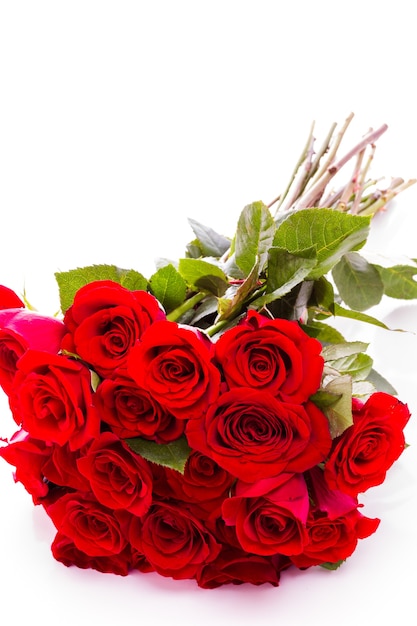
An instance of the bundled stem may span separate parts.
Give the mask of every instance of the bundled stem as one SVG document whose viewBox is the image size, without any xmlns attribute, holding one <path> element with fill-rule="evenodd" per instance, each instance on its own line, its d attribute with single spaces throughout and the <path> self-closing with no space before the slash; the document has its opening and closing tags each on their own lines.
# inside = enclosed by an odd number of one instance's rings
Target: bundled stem
<svg viewBox="0 0 417 626">
<path fill-rule="evenodd" d="M 245 217 L 238 225 L 235 236 L 230 246 L 218 259 L 220 268 L 224 269 L 224 290 L 220 297 L 216 290 L 198 290 L 192 281 L 187 299 L 168 314 L 168 320 L 192 319 L 194 309 L 198 310 L 207 295 L 218 304 L 203 310 L 205 330 L 210 337 L 220 333 L 250 307 L 263 307 L 263 312 L 267 312 L 271 304 L 286 297 L 285 314 L 290 319 L 304 320 L 308 318 L 314 282 L 309 278 L 310 272 L 303 272 L 303 263 L 310 267 L 307 251 L 314 244 L 308 236 L 295 252 L 291 249 L 279 250 L 280 245 L 275 242 L 275 226 L 281 227 L 288 217 L 291 221 L 294 213 L 321 208 L 363 217 L 373 216 L 398 194 L 417 182 L 416 178 L 406 181 L 401 178 L 394 178 L 383 187 L 379 179 L 369 179 L 369 170 L 374 158 L 377 140 L 385 133 L 388 127 L 384 124 L 375 130 L 371 129 L 352 147 L 340 156 L 339 151 L 354 114 L 350 114 L 336 133 L 337 125 L 333 124 L 319 149 L 315 151 L 314 122 L 311 127 L 302 151 L 283 193 L 266 207 L 263 203 L 256 203 L 244 208 Z M 249 272 L 248 258 L 241 259 L 245 267 L 240 266 L 236 251 L 236 240 L 242 242 L 250 249 L 249 262 L 253 266 Z M 282 275 L 277 280 L 273 277 L 288 260 L 294 274 Z M 330 188 L 330 184 L 338 174 L 344 175 L 349 163 L 352 168 L 345 178 L 338 176 L 339 188 Z M 382 298 L 383 291 L 380 279 L 374 288 Z M 275 215 L 262 213 L 263 209 L 275 206 Z M 272 252 L 272 270 L 265 267 L 265 257 L 270 261 Z M 297 251 L 304 251 L 307 256 L 297 256 Z M 211 230 L 207 234 L 209 241 L 214 236 Z M 327 306 L 327 314 L 335 314 Z M 340 223 L 339 216 L 333 215 L 336 221 Z M 266 241 L 271 248 L 265 250 Z"/>
<path fill-rule="evenodd" d="M 368 189 L 376 185 L 377 181 L 367 179 L 368 172 L 375 153 L 376 141 L 384 134 L 388 127 L 384 124 L 376 130 L 370 130 L 362 139 L 339 159 L 338 152 L 353 116 L 353 112 L 346 119 L 338 133 L 334 136 L 337 124 L 333 124 L 324 142 L 318 151 L 314 153 L 314 122 L 311 128 L 308 139 L 284 192 L 268 205 L 270 208 L 275 205 L 275 220 L 284 212 L 312 207 L 326 207 L 354 214 L 373 215 L 400 192 L 417 182 L 414 178 L 406 182 L 401 179 L 394 179 L 386 189 L 375 189 L 371 194 Z M 339 190 L 328 190 L 329 184 L 345 165 L 356 156 L 356 160 L 351 178 Z"/>
</svg>

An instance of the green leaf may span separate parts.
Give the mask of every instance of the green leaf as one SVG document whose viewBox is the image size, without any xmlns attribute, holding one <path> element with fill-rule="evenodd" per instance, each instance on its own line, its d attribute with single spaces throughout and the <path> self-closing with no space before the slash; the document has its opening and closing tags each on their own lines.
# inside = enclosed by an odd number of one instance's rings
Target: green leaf
<svg viewBox="0 0 417 626">
<path fill-rule="evenodd" d="M 352 342 L 341 342 L 337 344 L 326 346 L 322 349 L 322 355 L 325 361 L 332 361 L 340 359 L 361 353 L 366 351 L 369 345 L 367 343 L 359 341 Z"/>
<path fill-rule="evenodd" d="M 322 351 L 322 355 L 327 365 L 336 370 L 341 374 L 347 374 L 351 377 L 353 381 L 365 380 L 368 376 L 372 369 L 373 361 L 365 352 L 369 344 L 359 341 L 352 342 L 344 342 L 323 347 Z"/>
<path fill-rule="evenodd" d="M 258 277 L 259 271 L 258 264 L 255 264 L 248 276 L 235 290 L 232 297 L 224 298 L 220 298 L 218 302 L 218 321 L 226 320 L 236 315 L 241 311 L 242 307 L 245 302 L 258 286 Z"/>
<path fill-rule="evenodd" d="M 316 257 L 315 248 L 310 248 L 293 254 L 284 249 L 274 247 L 269 250 L 268 259 L 267 293 L 271 293 L 285 289 L 285 293 L 289 292 L 293 287 L 302 282 L 316 263 Z"/>
<path fill-rule="evenodd" d="M 204 290 L 217 296 L 224 294 L 229 285 L 225 274 L 218 266 L 203 260 L 199 259 L 184 258 L 179 260 L 178 271 L 183 278 L 191 287 L 195 287 L 199 290 Z"/>
<path fill-rule="evenodd" d="M 132 291 L 141 290 L 147 290 L 148 286 L 148 281 L 143 275 L 138 272 L 134 270 L 119 270 L 119 281 L 122 286 Z"/>
<path fill-rule="evenodd" d="M 157 257 L 154 262 L 156 270 L 160 269 L 168 265 L 173 265 L 176 269 L 177 263 L 177 261 L 164 257 Z"/>
<path fill-rule="evenodd" d="M 397 393 L 396 389 L 380 374 L 376 370 L 372 369 L 370 373 L 368 374 L 367 379 L 378 391 L 381 391 L 395 396 Z"/>
<path fill-rule="evenodd" d="M 187 283 L 171 263 L 161 268 L 151 276 L 149 281 L 151 293 L 157 298 L 164 308 L 166 312 L 170 312 L 181 304 L 185 299 L 187 288 Z"/>
<path fill-rule="evenodd" d="M 235 260 L 238 267 L 244 272 L 245 276 L 249 275 L 255 263 L 259 261 L 259 270 L 262 271 L 266 262 L 269 249 L 272 245 L 275 229 L 275 224 L 268 207 L 261 202 L 255 202 L 245 207 L 241 213 L 239 218 L 234 242 Z"/>
<path fill-rule="evenodd" d="M 194 240 L 190 242 L 189 242 L 186 247 L 186 257 L 189 258 L 197 259 L 202 257 L 203 255 L 203 251 L 201 247 L 200 243 L 198 240 Z"/>
<path fill-rule="evenodd" d="M 96 391 L 101 381 L 101 379 L 99 376 L 94 370 L 90 370 L 91 382 L 91 386 L 94 392 Z"/>
<path fill-rule="evenodd" d="M 189 322 L 191 325 L 198 326 L 198 322 L 208 317 L 217 315 L 218 299 L 214 296 L 207 295 L 203 301 L 198 305 Z"/>
<path fill-rule="evenodd" d="M 205 291 L 219 297 L 223 296 L 227 289 L 229 285 L 220 277 L 211 275 L 202 277 L 195 282 L 195 287 L 202 291 Z"/>
<path fill-rule="evenodd" d="M 350 251 L 358 249 L 363 246 L 369 233 L 370 217 L 366 217 L 342 213 L 331 209 L 319 208 L 311 208 L 298 211 L 289 215 L 277 228 L 274 238 L 273 245 L 287 250 L 293 254 L 315 246 L 317 255 L 317 263 L 315 267 L 309 274 L 307 278 L 316 279 L 330 271 L 343 255 Z"/>
<path fill-rule="evenodd" d="M 317 305 L 327 311 L 330 311 L 333 305 L 335 300 L 335 296 L 333 287 L 331 283 L 323 276 L 314 282 L 313 292 L 315 301 Z"/>
<path fill-rule="evenodd" d="M 321 389 L 311 396 L 310 399 L 317 406 L 322 409 L 324 409 L 333 405 L 341 398 L 341 394 L 333 393 Z"/>
<path fill-rule="evenodd" d="M 350 252 L 343 256 L 333 269 L 332 275 L 339 293 L 344 302 L 352 309 L 359 311 L 363 311 L 376 305 L 380 302 L 384 292 L 384 286 L 379 273 L 377 269 L 356 252 Z M 416 287 L 417 293 L 417 283 L 415 283 Z"/>
<path fill-rule="evenodd" d="M 365 402 L 371 395 L 377 391 L 373 384 L 367 380 L 362 380 L 360 381 L 353 381 L 352 388 L 352 395 L 355 397 L 360 398 Z"/>
<path fill-rule="evenodd" d="M 146 440 L 141 438 L 132 438 L 124 440 L 127 445 L 135 452 L 150 462 L 167 467 L 182 473 L 184 472 L 185 465 L 191 450 L 184 435 L 176 440 L 167 444 L 158 444 L 153 441 Z"/>
<path fill-rule="evenodd" d="M 92 282 L 100 280 L 110 280 L 122 285 L 130 290 L 146 290 L 148 285 L 147 279 L 134 270 L 124 270 L 112 265 L 93 265 L 62 272 L 55 273 L 55 277 L 58 284 L 61 309 L 64 314 L 72 304 L 76 293 L 81 287 Z"/>
<path fill-rule="evenodd" d="M 230 277 L 236 280 L 243 280 L 247 277 L 245 273 L 238 267 L 236 263 L 235 255 L 233 252 L 221 266 L 225 273 Z"/>
<path fill-rule="evenodd" d="M 330 366 L 342 374 L 347 374 L 351 377 L 353 381 L 365 380 L 371 371 L 373 363 L 372 359 L 368 354 L 358 353 L 343 357 L 329 362 Z"/>
<path fill-rule="evenodd" d="M 315 338 L 319 340 L 320 342 L 325 343 L 333 344 L 338 343 L 345 341 L 343 335 L 337 330 L 328 323 L 324 323 L 317 321 L 308 321 L 308 323 L 302 326 L 303 330 L 310 336 Z"/>
<path fill-rule="evenodd" d="M 343 559 L 333 563 L 331 562 L 321 563 L 319 566 L 325 569 L 333 571 L 337 570 L 346 560 L 347 559 Z"/>
<path fill-rule="evenodd" d="M 188 221 L 199 243 L 204 256 L 208 256 L 221 257 L 230 247 L 231 243 L 229 239 L 217 233 L 211 228 L 205 226 L 193 219 L 189 218 Z"/>
<path fill-rule="evenodd" d="M 266 284 L 266 292 L 253 302 L 252 306 L 259 308 L 276 300 L 288 294 L 291 290 L 302 282 L 316 262 L 314 249 L 310 249 L 298 254 L 290 254 L 285 250 L 277 248 L 270 248 L 268 255 L 268 276 Z"/>
<path fill-rule="evenodd" d="M 387 296 L 394 298 L 407 300 L 417 298 L 417 282 L 414 278 L 417 274 L 417 266 L 398 265 L 387 268 L 375 265 L 376 270 L 378 271 L 384 286 L 384 291 Z"/>
<path fill-rule="evenodd" d="M 330 406 L 324 408 L 323 411 L 328 418 L 331 436 L 333 438 L 341 435 L 347 428 L 353 424 L 352 407 L 352 381 L 350 375 L 340 375 L 330 380 L 323 389 L 323 391 L 339 396 L 335 403 Z"/>
<path fill-rule="evenodd" d="M 390 330 L 385 324 L 376 318 L 362 312 L 359 312 L 348 309 L 346 309 L 335 302 L 332 308 L 334 315 L 368 323 L 372 324 L 385 329 Z"/>
</svg>

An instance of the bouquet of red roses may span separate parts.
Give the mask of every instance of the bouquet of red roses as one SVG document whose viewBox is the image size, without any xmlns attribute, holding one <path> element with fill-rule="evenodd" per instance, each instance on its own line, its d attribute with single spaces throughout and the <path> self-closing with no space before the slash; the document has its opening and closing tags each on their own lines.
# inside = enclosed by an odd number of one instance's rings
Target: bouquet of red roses
<svg viewBox="0 0 417 626">
<path fill-rule="evenodd" d="M 281 572 L 291 566 L 302 569 L 317 565 L 336 570 L 355 550 L 358 541 L 374 533 L 380 522 L 361 513 L 360 494 L 384 481 L 387 472 L 406 447 L 404 430 L 411 413 L 392 388 L 374 369 L 363 342 L 347 340 L 330 322 L 337 315 L 384 327 L 384 323 L 364 312 L 386 296 L 405 299 L 417 298 L 416 263 L 384 267 L 368 261 L 359 251 L 367 241 L 372 216 L 412 182 L 395 179 L 382 191 L 367 174 L 377 139 L 387 127 L 370 132 L 341 159 L 336 155 L 352 115 L 335 137 L 333 125 L 321 149 L 315 150 L 313 128 L 287 189 L 269 205 L 257 201 L 243 208 L 232 240 L 191 219 L 195 237 L 179 262 L 162 261 L 149 280 L 137 271 L 102 265 L 56 273 L 62 311 L 55 317 L 39 314 L 22 298 L 5 286 L 0 287 L 0 384 L 7 396 L 17 431 L 0 449 L 0 455 L 15 468 L 14 477 L 44 509 L 57 529 L 51 552 L 61 563 L 123 575 L 136 570 L 179 579 L 193 579 L 203 588 L 245 583 L 278 585 Z M 351 159 L 355 159 L 353 174 L 339 189 L 328 190 L 329 183 Z"/>
</svg>

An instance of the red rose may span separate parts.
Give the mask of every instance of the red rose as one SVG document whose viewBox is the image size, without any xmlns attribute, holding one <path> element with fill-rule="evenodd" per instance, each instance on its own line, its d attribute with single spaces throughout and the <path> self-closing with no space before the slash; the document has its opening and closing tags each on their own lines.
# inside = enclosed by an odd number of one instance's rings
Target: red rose
<svg viewBox="0 0 417 626">
<path fill-rule="evenodd" d="M 0 385 L 7 394 L 11 392 L 11 387 L 16 371 L 16 365 L 19 358 L 29 349 L 41 350 L 55 354 L 59 352 L 61 340 L 65 332 L 65 327 L 62 321 L 19 308 L 0 310 Z"/>
<path fill-rule="evenodd" d="M 176 471 L 164 466 L 157 463 L 149 462 L 149 466 L 151 471 L 152 476 L 153 488 L 153 492 L 154 496 L 157 496 L 157 499 L 166 500 L 172 497 L 173 493 L 167 482 L 167 472 L 172 471 Z"/>
<path fill-rule="evenodd" d="M 184 420 L 178 420 L 157 402 L 147 390 L 140 388 L 125 372 L 121 372 L 113 379 L 105 379 L 99 384 L 94 397 L 94 402 L 98 409 L 102 420 L 110 426 L 111 430 L 121 438 L 141 437 L 153 440 L 157 443 L 167 443 L 177 439 L 184 433 Z"/>
<path fill-rule="evenodd" d="M 38 504 L 41 499 L 47 496 L 49 489 L 47 484 L 44 479 L 44 475 L 43 468 L 51 454 L 51 447 L 46 444 L 42 441 L 31 438 L 25 431 L 21 430 L 13 436 L 8 445 L 0 448 L 0 456 L 11 465 L 15 467 L 14 480 L 21 483 L 32 497 L 34 503 Z"/>
<path fill-rule="evenodd" d="M 194 419 L 204 413 L 210 403 L 218 397 L 220 385 L 220 374 L 212 362 L 214 348 L 212 342 L 199 329 L 179 325 L 175 322 L 161 321 L 149 328 L 130 352 L 127 368 L 129 374 L 141 388 L 148 390 L 153 398 L 179 419 Z"/>
<path fill-rule="evenodd" d="M 127 548 L 126 532 L 130 517 L 126 512 L 113 511 L 100 504 L 91 493 L 72 492 L 64 495 L 48 506 L 45 509 L 58 531 L 64 535 L 74 543 L 76 548 L 90 557 L 97 557 L 118 555 Z"/>
<path fill-rule="evenodd" d="M 131 559 L 131 568 L 139 571 L 145 573 L 153 572 L 154 570 L 153 566 L 150 564 L 144 555 L 131 546 L 129 546 L 132 554 Z"/>
<path fill-rule="evenodd" d="M 387 471 L 399 457 L 405 448 L 405 440 L 403 431 L 410 417 L 410 413 L 407 406 L 391 395 L 381 392 L 375 392 L 364 404 L 356 400 L 353 409 L 353 425 L 346 429 L 341 436 L 334 440 L 332 449 L 324 471 L 325 478 L 329 486 L 333 489 L 338 489 L 348 494 L 355 495 L 383 482 Z"/>
<path fill-rule="evenodd" d="M 290 321 L 283 319 L 270 319 L 251 309 L 239 324 L 223 333 L 215 344 L 216 359 L 221 367 L 225 379 L 229 387 L 252 387 L 261 391 L 266 391 L 284 401 L 294 403 L 303 403 L 318 389 L 322 376 L 324 361 L 320 354 L 322 348 L 320 342 L 306 334 L 296 321 Z"/>
<path fill-rule="evenodd" d="M 21 299 L 15 292 L 6 286 L 0 285 L 0 310 L 3 309 L 24 308 L 25 306 L 24 302 Z"/>
<path fill-rule="evenodd" d="M 209 512 L 211 514 L 220 507 L 223 500 L 228 494 L 228 492 L 235 479 L 210 458 L 196 451 L 192 451 L 187 460 L 183 474 L 167 468 L 165 471 L 166 482 L 170 489 L 170 495 L 175 499 L 189 503 L 193 511 L 199 512 L 199 516 L 206 517 Z"/>
<path fill-rule="evenodd" d="M 304 568 L 325 563 L 335 563 L 346 560 L 355 551 L 359 539 L 366 538 L 375 532 L 379 524 L 379 520 L 367 518 L 355 509 L 344 515 L 334 519 L 329 518 L 326 514 L 318 510 L 311 510 L 307 522 L 308 541 L 302 554 L 292 556 L 291 560 L 298 568 Z"/>
<path fill-rule="evenodd" d="M 81 363 L 63 356 L 33 350 L 29 350 L 20 358 L 11 396 L 10 403 L 15 421 L 22 426 L 34 438 L 63 445 L 68 442 L 71 450 L 80 448 L 99 434 L 99 418 L 92 401 L 91 376 L 89 369 Z"/>
<path fill-rule="evenodd" d="M 62 347 L 71 353 L 75 353 L 95 370 L 101 376 L 111 375 L 115 369 L 124 366 L 130 349 L 147 328 L 157 320 L 164 319 L 165 315 L 158 301 L 150 294 L 144 291 L 131 291 L 112 281 L 104 280 L 89 283 L 78 290 L 71 307 L 65 312 L 64 321 L 69 333 L 63 340 Z"/>
<path fill-rule="evenodd" d="M 143 515 L 148 509 L 152 500 L 152 477 L 147 462 L 141 457 L 134 453 L 115 435 L 109 432 L 104 432 L 92 442 L 85 454 L 76 461 L 82 475 L 88 478 L 92 491 L 100 503 L 111 509 L 122 509 L 139 516 Z"/>
<path fill-rule="evenodd" d="M 325 512 L 330 519 L 335 519 L 344 515 L 357 508 L 358 504 L 357 497 L 342 492 L 336 489 L 330 489 L 324 477 L 324 472 L 322 467 L 316 466 L 304 474 L 305 478 L 307 482 L 311 501 L 318 510 Z"/>
<path fill-rule="evenodd" d="M 106 556 L 90 556 L 78 549 L 73 541 L 58 531 L 51 546 L 52 553 L 55 559 L 68 567 L 74 565 L 81 569 L 92 569 L 104 573 L 110 573 L 123 576 L 127 576 L 131 567 L 131 555 L 129 547 L 119 553 Z"/>
<path fill-rule="evenodd" d="M 221 512 L 226 523 L 236 527 L 236 534 L 243 550 L 250 553 L 264 556 L 278 554 L 286 556 L 293 556 L 302 552 L 307 542 L 306 524 L 309 506 L 309 499 L 306 484 L 302 475 L 290 475 L 286 474 L 274 479 L 267 479 L 250 484 L 237 482 L 235 495 L 225 500 Z"/>
<path fill-rule="evenodd" d="M 194 578 L 201 567 L 216 558 L 220 550 L 220 546 L 212 535 L 197 518 L 184 508 L 180 508 L 177 503 L 172 504 L 162 502 L 153 504 L 144 518 L 132 518 L 129 536 L 132 546 L 138 549 L 152 566 L 160 575 L 179 579 Z"/>
<path fill-rule="evenodd" d="M 267 392 L 246 388 L 235 388 L 221 395 L 219 399 L 209 407 L 205 415 L 187 423 L 186 434 L 190 447 L 199 451 L 208 456 L 236 477 L 248 482 L 276 475 L 282 472 L 302 472 L 324 460 L 330 450 L 331 440 L 327 418 L 312 402 L 303 405 L 295 405 L 281 402 Z"/>
<path fill-rule="evenodd" d="M 268 583 L 275 587 L 278 586 L 280 578 L 280 570 L 276 568 L 271 558 L 258 555 L 252 555 L 236 549 L 230 548 L 225 548 L 216 559 L 205 566 L 197 574 L 197 582 L 200 587 L 208 589 L 216 588 L 226 584 L 233 584 L 237 585 L 245 583 L 256 585 Z"/>
<path fill-rule="evenodd" d="M 325 482 L 322 470 L 317 468 L 308 474 L 311 482 L 313 504 L 310 509 L 307 522 L 308 541 L 302 553 L 292 557 L 293 563 L 300 568 L 304 568 L 325 563 L 335 563 L 346 560 L 355 550 L 359 539 L 366 538 L 375 532 L 381 520 L 367 518 L 359 512 L 356 498 L 328 488 Z"/>
<path fill-rule="evenodd" d="M 208 529 L 212 532 L 216 539 L 223 547 L 232 548 L 242 553 L 242 548 L 236 534 L 236 527 L 233 525 L 227 525 L 222 515 L 221 506 L 220 509 L 215 511 L 205 522 Z M 231 497 L 232 490 L 231 488 L 228 497 Z M 222 504 L 223 506 L 224 498 Z"/>
<path fill-rule="evenodd" d="M 89 481 L 78 471 L 77 462 L 83 448 L 71 450 L 68 444 L 62 446 L 55 444 L 51 444 L 51 452 L 43 467 L 43 473 L 48 482 L 57 486 L 80 491 L 90 491 L 90 486 Z"/>
</svg>

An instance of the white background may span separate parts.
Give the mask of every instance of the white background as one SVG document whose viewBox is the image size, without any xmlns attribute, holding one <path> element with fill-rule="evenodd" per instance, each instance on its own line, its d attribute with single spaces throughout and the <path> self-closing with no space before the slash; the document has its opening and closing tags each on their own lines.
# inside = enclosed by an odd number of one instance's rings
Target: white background
<svg viewBox="0 0 417 626">
<path fill-rule="evenodd" d="M 412 4 L 403 0 L 317 2 L 219 1 L 42 1 L 2 0 L 0 6 L 0 282 L 21 293 L 24 286 L 30 302 L 44 313 L 55 313 L 59 304 L 54 272 L 94 263 L 110 263 L 152 274 L 155 256 L 179 258 L 192 235 L 186 217 L 191 217 L 231 236 L 240 210 L 252 200 L 270 201 L 283 189 L 315 119 L 319 145 L 332 122 L 342 122 L 351 111 L 355 114 L 346 148 L 370 129 L 387 122 L 389 129 L 379 142 L 372 171 L 376 175 L 417 177 L 416 67 L 417 49 Z M 396 623 L 415 626 L 417 459 L 417 342 L 415 334 L 381 331 L 351 323 L 349 337 L 370 341 L 376 368 L 388 378 L 415 415 L 406 429 L 409 446 L 382 486 L 374 489 L 363 498 L 365 514 L 383 519 L 375 536 L 363 541 L 344 567 L 333 573 L 317 570 L 284 573 L 280 587 L 226 587 L 210 591 L 198 589 L 193 582 L 168 580 L 153 574 L 135 574 L 126 578 L 63 567 L 52 559 L 49 547 L 55 531 L 39 507 L 35 509 L 23 487 L 13 484 L 10 465 L 0 465 L 0 607 L 9 624 L 102 624 L 239 625 L 280 623 L 290 626 Z M 406 191 L 375 223 L 368 247 L 394 255 L 417 257 L 417 185 Z M 417 304 L 390 301 L 374 311 L 391 326 L 417 332 Z M 5 398 L 1 397 L 0 432 L 4 437 L 13 429 Z"/>
</svg>

